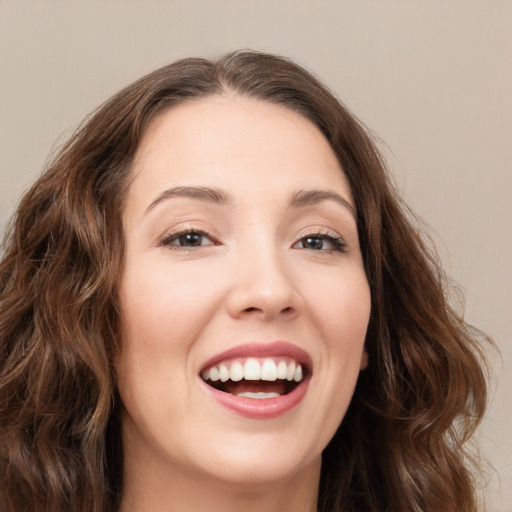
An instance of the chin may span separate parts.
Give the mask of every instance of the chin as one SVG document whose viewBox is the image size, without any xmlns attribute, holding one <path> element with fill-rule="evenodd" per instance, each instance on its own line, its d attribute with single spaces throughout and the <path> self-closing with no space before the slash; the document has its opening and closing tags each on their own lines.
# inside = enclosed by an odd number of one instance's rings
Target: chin
<svg viewBox="0 0 512 512">
<path fill-rule="evenodd" d="M 226 464 L 221 467 L 214 468 L 215 473 L 211 475 L 217 480 L 230 484 L 257 491 L 281 486 L 283 482 L 287 482 L 303 478 L 307 475 L 308 480 L 313 475 L 319 474 L 321 462 L 321 457 L 319 456 L 311 461 L 301 461 L 285 460 L 273 454 L 260 457 L 243 460 L 236 460 L 232 459 Z"/>
<path fill-rule="evenodd" d="M 219 439 L 212 438 L 212 445 L 216 448 L 206 456 L 202 457 L 201 464 L 204 472 L 210 474 L 217 479 L 229 483 L 240 485 L 253 485 L 270 486 L 297 478 L 304 474 L 313 475 L 320 469 L 321 461 L 321 447 L 316 447 L 307 446 L 306 442 L 291 433 L 278 435 L 269 433 L 265 435 L 256 432 L 243 435 L 227 435 L 223 442 Z"/>
</svg>

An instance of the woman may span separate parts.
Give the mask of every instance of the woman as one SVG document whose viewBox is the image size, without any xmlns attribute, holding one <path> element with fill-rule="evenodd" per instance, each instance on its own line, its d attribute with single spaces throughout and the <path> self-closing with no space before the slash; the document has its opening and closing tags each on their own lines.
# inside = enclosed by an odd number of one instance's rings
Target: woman
<svg viewBox="0 0 512 512">
<path fill-rule="evenodd" d="M 297 510 L 306 511 L 476 511 L 478 504 L 466 445 L 484 413 L 486 393 L 480 334 L 471 330 L 446 302 L 443 272 L 407 218 L 407 213 L 388 181 L 381 158 L 366 131 L 326 88 L 299 66 L 279 57 L 247 51 L 230 54 L 216 62 L 187 58 L 144 77 L 110 99 L 77 131 L 21 202 L 7 238 L 0 268 L 0 320 L 1 354 L 0 397 L 1 511 L 54 511 Z"/>
</svg>

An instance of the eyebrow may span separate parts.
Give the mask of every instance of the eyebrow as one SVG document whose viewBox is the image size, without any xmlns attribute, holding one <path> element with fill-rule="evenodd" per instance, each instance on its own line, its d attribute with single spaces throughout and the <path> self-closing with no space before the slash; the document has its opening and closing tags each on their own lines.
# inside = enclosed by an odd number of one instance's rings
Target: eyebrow
<svg viewBox="0 0 512 512">
<path fill-rule="evenodd" d="M 290 205 L 293 208 L 299 208 L 317 204 L 326 200 L 332 200 L 342 205 L 357 219 L 357 213 L 355 207 L 340 195 L 334 192 L 326 190 L 300 190 L 292 194 Z"/>
<path fill-rule="evenodd" d="M 175 187 L 164 191 L 149 205 L 145 212 L 145 215 L 163 201 L 171 198 L 180 197 L 185 197 L 222 205 L 231 203 L 231 201 L 228 195 L 221 189 L 205 187 L 185 186 L 181 186 L 179 187 Z"/>
<path fill-rule="evenodd" d="M 145 212 L 145 215 L 160 203 L 171 198 L 181 197 L 190 198 L 221 205 L 231 204 L 232 201 L 227 193 L 221 189 L 207 187 L 185 186 L 180 186 L 162 191 L 148 207 Z M 326 190 L 300 190 L 293 193 L 291 197 L 289 206 L 292 208 L 300 208 L 317 204 L 326 200 L 332 200 L 340 204 L 344 207 L 357 219 L 357 214 L 355 209 L 348 201 L 338 194 L 334 192 Z"/>
</svg>

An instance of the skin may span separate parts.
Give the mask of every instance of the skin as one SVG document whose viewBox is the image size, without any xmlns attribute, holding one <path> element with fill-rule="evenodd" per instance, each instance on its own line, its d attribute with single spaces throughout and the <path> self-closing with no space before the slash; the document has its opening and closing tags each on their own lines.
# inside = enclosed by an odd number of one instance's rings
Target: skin
<svg viewBox="0 0 512 512">
<path fill-rule="evenodd" d="M 123 350 L 118 362 L 119 389 L 124 406 L 122 425 L 125 450 L 125 487 L 121 511 L 222 511 L 315 511 L 322 451 L 332 437 L 349 405 L 359 373 L 366 365 L 364 342 L 370 311 L 370 293 L 362 262 L 350 188 L 338 162 L 326 139 L 311 122 L 285 108 L 257 100 L 226 94 L 179 105 L 161 114 L 148 128 L 137 154 L 134 179 L 128 191 L 123 212 L 127 248 L 125 269 L 120 289 L 121 312 L 124 323 Z M 307 351 L 314 364 L 305 399 L 288 412 L 273 419 L 248 419 L 220 405 L 206 393 L 199 374 L 206 361 L 220 352 L 245 343 L 269 343 L 284 340 Z M 164 193 L 176 187 L 208 187 L 221 190 L 226 202 Z M 337 193 L 346 203 L 327 198 L 309 204 L 290 206 L 290 198 L 299 190 L 319 190 Z M 345 250 L 339 253 L 328 238 L 313 248 L 304 238 L 318 233 L 343 238 Z M 198 246 L 186 247 L 174 233 L 185 230 L 206 231 Z"/>
</svg>

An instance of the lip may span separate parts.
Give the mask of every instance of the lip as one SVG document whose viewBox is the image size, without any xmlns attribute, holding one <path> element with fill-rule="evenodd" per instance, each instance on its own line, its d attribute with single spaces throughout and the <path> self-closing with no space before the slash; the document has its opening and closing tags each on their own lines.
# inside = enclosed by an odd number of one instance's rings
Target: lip
<svg viewBox="0 0 512 512">
<path fill-rule="evenodd" d="M 218 403 L 240 416 L 251 419 L 273 419 L 286 413 L 300 403 L 305 396 L 309 385 L 312 368 L 312 359 L 306 351 L 290 343 L 282 341 L 278 341 L 267 344 L 253 343 L 237 346 L 216 355 L 204 363 L 202 369 L 208 368 L 228 359 L 253 357 L 258 358 L 267 357 L 288 356 L 307 368 L 307 375 L 294 390 L 287 394 L 272 398 L 260 399 L 254 399 L 233 395 L 214 388 L 205 383 L 199 375 L 200 382 L 207 393 Z"/>
<path fill-rule="evenodd" d="M 312 366 L 312 360 L 309 354 L 304 350 L 288 342 L 282 341 L 277 341 L 268 344 L 260 343 L 253 343 L 241 345 L 227 350 L 214 356 L 205 362 L 202 366 L 201 371 L 205 369 L 218 364 L 227 359 L 255 357 L 253 358 L 288 356 L 303 365 L 311 372 Z"/>
</svg>

